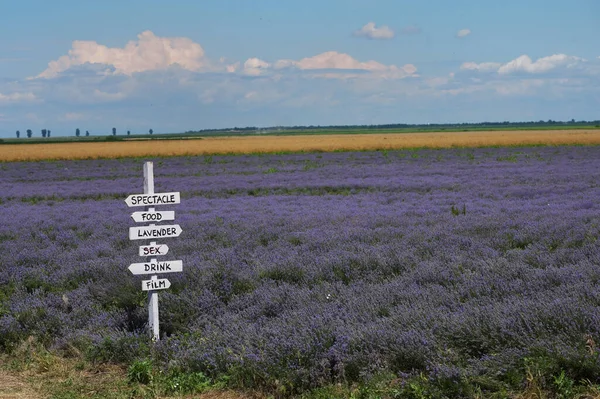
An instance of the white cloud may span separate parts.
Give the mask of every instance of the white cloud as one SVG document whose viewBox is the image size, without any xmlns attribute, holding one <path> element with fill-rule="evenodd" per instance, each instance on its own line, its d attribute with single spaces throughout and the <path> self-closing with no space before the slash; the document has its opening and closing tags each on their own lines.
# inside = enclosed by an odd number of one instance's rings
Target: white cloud
<svg viewBox="0 0 600 399">
<path fill-rule="evenodd" d="M 280 91 L 276 85 L 271 84 L 269 85 L 263 85 L 252 90 L 247 91 L 237 99 L 236 103 L 239 104 L 246 109 L 250 109 L 255 106 L 262 106 L 283 100 L 289 97 L 289 94 Z"/>
<path fill-rule="evenodd" d="M 268 62 L 262 60 L 254 57 L 249 59 L 245 61 L 243 71 L 244 74 L 252 76 L 258 76 L 266 73 L 271 66 Z"/>
<path fill-rule="evenodd" d="M 25 102 L 29 102 L 34 101 L 37 99 L 35 95 L 33 93 L 29 92 L 25 93 L 16 92 L 14 93 L 8 94 L 4 94 L 0 93 L 0 103 L 6 103 Z"/>
<path fill-rule="evenodd" d="M 233 64 L 226 65 L 226 71 L 230 73 L 234 73 L 235 72 L 239 69 L 241 63 L 237 62 Z"/>
<path fill-rule="evenodd" d="M 472 33 L 470 29 L 461 29 L 456 33 L 456 37 L 459 38 L 464 38 L 468 36 Z"/>
<path fill-rule="evenodd" d="M 138 35 L 138 40 L 128 42 L 124 48 L 110 48 L 93 41 L 74 41 L 68 55 L 62 56 L 58 59 L 49 63 L 47 69 L 36 77 L 41 78 L 53 78 L 72 67 L 90 63 L 106 64 L 113 67 L 116 73 L 128 75 L 138 72 L 164 69 L 173 65 L 178 65 L 186 70 L 198 71 L 207 66 L 207 61 L 202 47 L 188 38 L 178 37 L 171 38 L 155 36 L 151 31 L 145 31 Z"/>
<path fill-rule="evenodd" d="M 494 88 L 498 94 L 505 95 L 532 95 L 536 93 L 536 90 L 550 83 L 545 81 L 541 79 L 531 79 L 523 80 L 525 79 L 517 81 L 507 82 L 498 83 L 494 85 Z"/>
<path fill-rule="evenodd" d="M 93 97 L 98 100 L 100 101 L 104 101 L 108 102 L 120 100 L 126 97 L 126 94 L 122 92 L 112 93 L 105 92 L 98 89 L 94 89 L 93 93 Z"/>
<path fill-rule="evenodd" d="M 278 69 L 293 67 L 303 70 L 334 70 L 363 71 L 375 73 L 379 76 L 389 78 L 400 78 L 415 75 L 417 68 L 411 64 L 407 64 L 401 67 L 393 65 L 385 65 L 375 61 L 361 62 L 347 54 L 333 51 L 329 51 L 310 57 L 304 58 L 298 61 L 290 60 L 280 60 L 275 63 L 275 68 Z M 336 73 L 329 73 L 326 77 L 337 77 Z M 359 76 L 353 73 L 352 77 Z"/>
<path fill-rule="evenodd" d="M 508 96 L 550 98 L 556 99 L 565 98 L 579 92 L 588 92 L 597 87 L 600 74 L 600 62 L 594 59 L 589 61 L 579 57 L 562 54 L 557 54 L 539 58 L 534 61 L 527 54 L 505 63 L 489 62 L 478 63 L 472 62 L 464 62 L 460 68 L 461 72 L 478 72 L 482 74 L 475 75 L 468 73 L 457 73 L 455 78 L 451 85 L 442 88 L 443 94 L 470 94 L 487 95 L 491 94 L 504 97 Z M 442 80 L 435 80 L 431 83 L 438 83 Z"/>
<path fill-rule="evenodd" d="M 563 54 L 556 54 L 546 57 L 540 58 L 534 62 L 532 60 L 529 56 L 523 55 L 501 66 L 498 70 L 498 74 L 509 74 L 515 72 L 540 73 L 546 72 L 555 68 L 563 66 L 571 67 L 585 60 L 578 57 L 570 56 Z"/>
<path fill-rule="evenodd" d="M 387 26 L 376 27 L 375 22 L 369 22 L 358 30 L 354 31 L 354 36 L 361 37 L 365 37 L 371 39 L 380 40 L 384 40 L 391 39 L 395 36 L 394 31 Z"/>
<path fill-rule="evenodd" d="M 426 84 L 431 87 L 435 87 L 442 86 L 446 85 L 454 79 L 454 73 L 451 73 L 447 75 L 449 76 L 445 76 L 430 78 L 425 80 Z"/>
<path fill-rule="evenodd" d="M 468 62 L 464 62 L 460 67 L 461 70 L 472 70 L 484 72 L 493 71 L 497 71 L 502 65 L 501 63 L 489 62 L 480 63 Z"/>
</svg>

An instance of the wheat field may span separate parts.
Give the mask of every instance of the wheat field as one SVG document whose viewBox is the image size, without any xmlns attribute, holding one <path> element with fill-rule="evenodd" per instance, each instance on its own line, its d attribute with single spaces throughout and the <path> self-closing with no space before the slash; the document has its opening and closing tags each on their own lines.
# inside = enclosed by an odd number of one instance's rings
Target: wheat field
<svg viewBox="0 0 600 399">
<path fill-rule="evenodd" d="M 358 134 L 267 136 L 206 137 L 200 139 L 136 140 L 127 140 L 116 142 L 87 142 L 32 144 L 8 144 L 0 145 L 0 162 L 50 160 L 107 158 L 225 154 L 357 150 L 380 150 L 384 149 L 470 147 L 530 145 L 564 145 L 568 144 L 591 145 L 600 144 L 600 129 L 583 129 L 581 130 L 558 130 L 536 131 L 525 130 L 503 131 L 473 131 L 465 132 Z"/>
</svg>

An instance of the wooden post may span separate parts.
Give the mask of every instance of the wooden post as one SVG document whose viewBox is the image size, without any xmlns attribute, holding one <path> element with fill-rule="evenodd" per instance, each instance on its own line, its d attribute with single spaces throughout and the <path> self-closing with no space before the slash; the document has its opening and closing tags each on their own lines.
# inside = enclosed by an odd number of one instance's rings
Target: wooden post
<svg viewBox="0 0 600 399">
<path fill-rule="evenodd" d="M 153 162 L 145 162 L 143 166 L 144 186 L 144 194 L 131 194 L 124 200 L 128 207 L 144 206 L 146 211 L 132 213 L 131 216 L 135 223 L 151 223 L 147 226 L 129 227 L 129 240 L 142 240 L 173 237 L 177 237 L 181 234 L 182 230 L 178 224 L 166 225 L 156 225 L 155 222 L 175 220 L 175 211 L 155 211 L 155 206 L 174 204 L 180 204 L 180 192 L 155 193 L 154 186 Z M 135 275 L 151 275 L 150 280 L 142 280 L 142 291 L 148 291 L 148 324 L 152 341 L 156 342 L 160 339 L 159 320 L 158 291 L 162 289 L 168 289 L 172 283 L 166 278 L 160 279 L 156 274 L 183 272 L 183 260 L 170 260 L 158 262 L 156 257 L 166 255 L 169 251 L 168 246 L 153 241 L 138 248 L 138 255 L 145 257 L 145 262 L 130 264 L 128 270 Z"/>
<path fill-rule="evenodd" d="M 160 340 L 159 320 L 158 292 L 152 290 L 148 292 L 148 313 L 149 327 L 152 339 L 154 342 Z M 144 178 L 144 194 L 154 194 L 153 162 L 145 162 L 143 170 Z M 155 212 L 155 207 L 148 207 L 146 210 L 150 212 Z M 151 280 L 157 280 L 159 276 L 155 275 L 151 275 Z M 152 245 L 157 245 L 154 241 L 149 244 Z M 157 259 L 151 259 L 150 262 L 155 262 Z M 150 226 L 154 226 L 154 224 L 150 224 Z"/>
</svg>

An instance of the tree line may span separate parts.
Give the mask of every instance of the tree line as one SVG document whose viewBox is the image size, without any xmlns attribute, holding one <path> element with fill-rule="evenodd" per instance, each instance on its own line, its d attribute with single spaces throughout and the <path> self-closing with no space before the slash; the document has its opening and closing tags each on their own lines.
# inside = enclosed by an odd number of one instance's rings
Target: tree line
<svg viewBox="0 0 600 399">
<path fill-rule="evenodd" d="M 46 138 L 47 137 L 51 137 L 51 130 L 47 129 L 42 129 L 41 131 L 42 137 Z M 26 132 L 27 138 L 31 138 L 33 134 L 32 130 L 31 129 L 27 129 Z M 18 129 L 16 132 L 16 137 L 19 138 L 20 138 L 20 132 Z"/>
<path fill-rule="evenodd" d="M 41 134 L 43 138 L 50 137 L 51 137 L 51 130 L 47 129 L 41 129 Z M 33 132 L 31 129 L 27 129 L 26 134 L 27 138 L 31 138 L 33 136 Z M 75 134 L 76 138 L 81 136 L 81 131 L 78 127 L 75 130 Z M 113 127 L 112 130 L 112 135 L 115 136 L 117 135 L 117 129 Z M 21 133 L 19 129 L 16 132 L 16 137 L 19 138 L 21 137 Z M 90 136 L 90 132 L 86 129 L 85 134 L 86 137 Z M 149 129 L 149 134 L 152 135 L 153 133 L 153 129 Z M 131 130 L 127 130 L 127 135 L 131 134 Z"/>
<path fill-rule="evenodd" d="M 320 130 L 346 130 L 381 129 L 438 129 L 443 130 L 450 129 L 514 128 L 519 128 L 557 126 L 581 126 L 600 127 L 600 120 L 581 120 L 577 121 L 573 119 L 566 121 L 558 121 L 551 119 L 547 120 L 512 122 L 507 121 L 499 122 L 492 122 L 488 121 L 482 122 L 410 124 L 405 123 L 385 124 L 355 125 L 306 125 L 284 126 L 258 127 L 254 126 L 213 129 L 203 129 L 186 131 L 185 134 L 211 133 L 217 133 L 240 132 L 246 133 L 275 131 Z"/>
</svg>

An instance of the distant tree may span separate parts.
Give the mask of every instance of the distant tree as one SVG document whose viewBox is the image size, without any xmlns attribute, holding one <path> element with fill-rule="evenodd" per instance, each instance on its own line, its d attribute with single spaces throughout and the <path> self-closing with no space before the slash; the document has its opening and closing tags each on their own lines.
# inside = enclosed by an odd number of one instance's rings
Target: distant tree
<svg viewBox="0 0 600 399">
<path fill-rule="evenodd" d="M 80 130 L 81 129 L 77 128 L 75 133 L 77 138 L 78 137 L 80 136 Z"/>
<path fill-rule="evenodd" d="M 113 126 L 112 131 L 113 136 L 116 136 L 117 132 L 116 134 L 116 127 L 115 129 Z"/>
<path fill-rule="evenodd" d="M 86 134 L 84 135 L 89 136 L 89 131 L 86 130 Z"/>
<path fill-rule="evenodd" d="M 42 129 L 41 132 L 43 138 L 46 138 L 47 134 L 47 129 Z"/>
<path fill-rule="evenodd" d="M 47 133 L 47 137 L 50 137 L 51 135 L 51 130 L 48 130 Z"/>
<path fill-rule="evenodd" d="M 130 135 L 130 130 L 128 130 L 127 133 L 127 135 Z"/>
<path fill-rule="evenodd" d="M 16 132 L 16 137 L 19 138 L 20 138 L 20 132 L 18 129 Z"/>
<path fill-rule="evenodd" d="M 32 137 L 32 131 L 31 129 L 27 129 L 27 137 L 30 138 Z"/>
<path fill-rule="evenodd" d="M 149 134 L 152 135 L 153 133 L 153 129 L 149 129 Z"/>
</svg>

